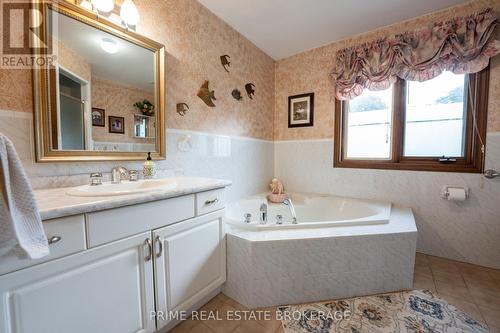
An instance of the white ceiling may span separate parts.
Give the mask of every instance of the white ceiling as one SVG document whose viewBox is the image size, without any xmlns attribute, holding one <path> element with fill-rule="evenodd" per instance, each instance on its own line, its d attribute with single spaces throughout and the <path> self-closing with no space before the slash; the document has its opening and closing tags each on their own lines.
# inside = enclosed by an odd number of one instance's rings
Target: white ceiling
<svg viewBox="0 0 500 333">
<path fill-rule="evenodd" d="M 280 59 L 351 36 L 458 4 L 467 0 L 197 0 L 203 5 L 251 41 L 274 59 Z"/>
<path fill-rule="evenodd" d="M 92 76 L 149 91 L 154 91 L 155 70 L 154 53 L 149 50 L 71 18 L 67 16 L 54 12 L 53 13 L 52 21 L 53 35 L 67 46 L 85 59 L 91 65 Z M 101 47 L 101 40 L 106 37 L 115 40 L 118 44 L 119 49 L 117 53 L 113 54 L 106 53 Z"/>
</svg>

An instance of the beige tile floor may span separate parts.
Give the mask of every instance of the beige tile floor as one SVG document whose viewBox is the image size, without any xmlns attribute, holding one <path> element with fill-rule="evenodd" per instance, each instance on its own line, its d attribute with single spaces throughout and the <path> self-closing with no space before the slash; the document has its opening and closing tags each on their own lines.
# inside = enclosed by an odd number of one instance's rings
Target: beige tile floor
<svg viewBox="0 0 500 333">
<path fill-rule="evenodd" d="M 415 268 L 414 289 L 428 289 L 434 291 L 437 295 L 478 320 L 487 324 L 491 332 L 500 333 L 500 270 L 497 270 L 417 253 Z M 239 321 L 229 320 L 187 320 L 175 328 L 170 332 L 179 333 L 187 332 L 200 333 L 278 333 L 283 332 L 280 321 L 274 318 L 270 320 L 243 320 Z M 247 310 L 244 306 L 223 294 L 219 294 L 204 306 L 202 310 L 217 310 L 221 318 L 225 318 L 225 312 L 239 310 Z M 276 308 L 269 308 L 270 313 L 275 313 Z"/>
</svg>

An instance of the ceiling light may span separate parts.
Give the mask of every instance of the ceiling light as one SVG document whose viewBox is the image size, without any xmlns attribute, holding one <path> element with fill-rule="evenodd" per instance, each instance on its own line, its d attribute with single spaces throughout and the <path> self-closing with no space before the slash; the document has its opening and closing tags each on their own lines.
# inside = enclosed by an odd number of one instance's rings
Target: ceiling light
<svg viewBox="0 0 500 333">
<path fill-rule="evenodd" d="M 118 44 L 115 40 L 108 38 L 102 38 L 101 43 L 101 48 L 106 52 L 110 54 L 114 54 L 118 52 Z"/>
<path fill-rule="evenodd" d="M 112 11 L 114 7 L 114 1 L 112 0 L 91 0 L 92 4 L 98 11 L 102 12 L 107 13 Z"/>
<path fill-rule="evenodd" d="M 132 0 L 124 0 L 124 1 L 121 6 L 120 15 L 124 22 L 128 25 L 130 25 L 135 26 L 139 21 L 139 14 L 137 8 Z"/>
<path fill-rule="evenodd" d="M 91 11 L 93 10 L 93 7 L 89 0 L 84 0 L 80 2 L 80 6 L 85 9 Z"/>
</svg>

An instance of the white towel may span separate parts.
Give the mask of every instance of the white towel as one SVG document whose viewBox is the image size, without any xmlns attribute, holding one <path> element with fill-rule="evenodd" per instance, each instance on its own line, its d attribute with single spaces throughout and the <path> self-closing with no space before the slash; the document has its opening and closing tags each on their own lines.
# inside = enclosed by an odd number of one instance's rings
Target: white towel
<svg viewBox="0 0 500 333">
<path fill-rule="evenodd" d="M 49 254 L 49 249 L 47 240 L 31 186 L 13 144 L 7 137 L 0 133 L 0 253 L 4 255 L 9 253 L 13 253 L 20 257 L 28 257 L 34 259 L 40 258 Z"/>
</svg>

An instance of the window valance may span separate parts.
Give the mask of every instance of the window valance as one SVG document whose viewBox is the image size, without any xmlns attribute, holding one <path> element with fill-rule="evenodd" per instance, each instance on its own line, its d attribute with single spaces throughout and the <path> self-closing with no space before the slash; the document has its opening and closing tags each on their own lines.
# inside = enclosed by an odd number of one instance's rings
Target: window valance
<svg viewBox="0 0 500 333">
<path fill-rule="evenodd" d="M 476 73 L 488 66 L 489 60 L 500 52 L 500 42 L 495 34 L 495 29 L 499 23 L 498 15 L 490 8 L 468 16 L 456 18 L 430 25 L 418 30 L 380 39 L 360 45 L 339 50 L 336 55 L 336 67 L 332 75 L 336 97 L 341 100 L 351 99 L 361 94 L 363 89 L 376 90 L 382 90 L 387 88 L 400 77 L 405 80 L 422 81 L 432 79 L 445 70 L 458 74 Z"/>
</svg>

